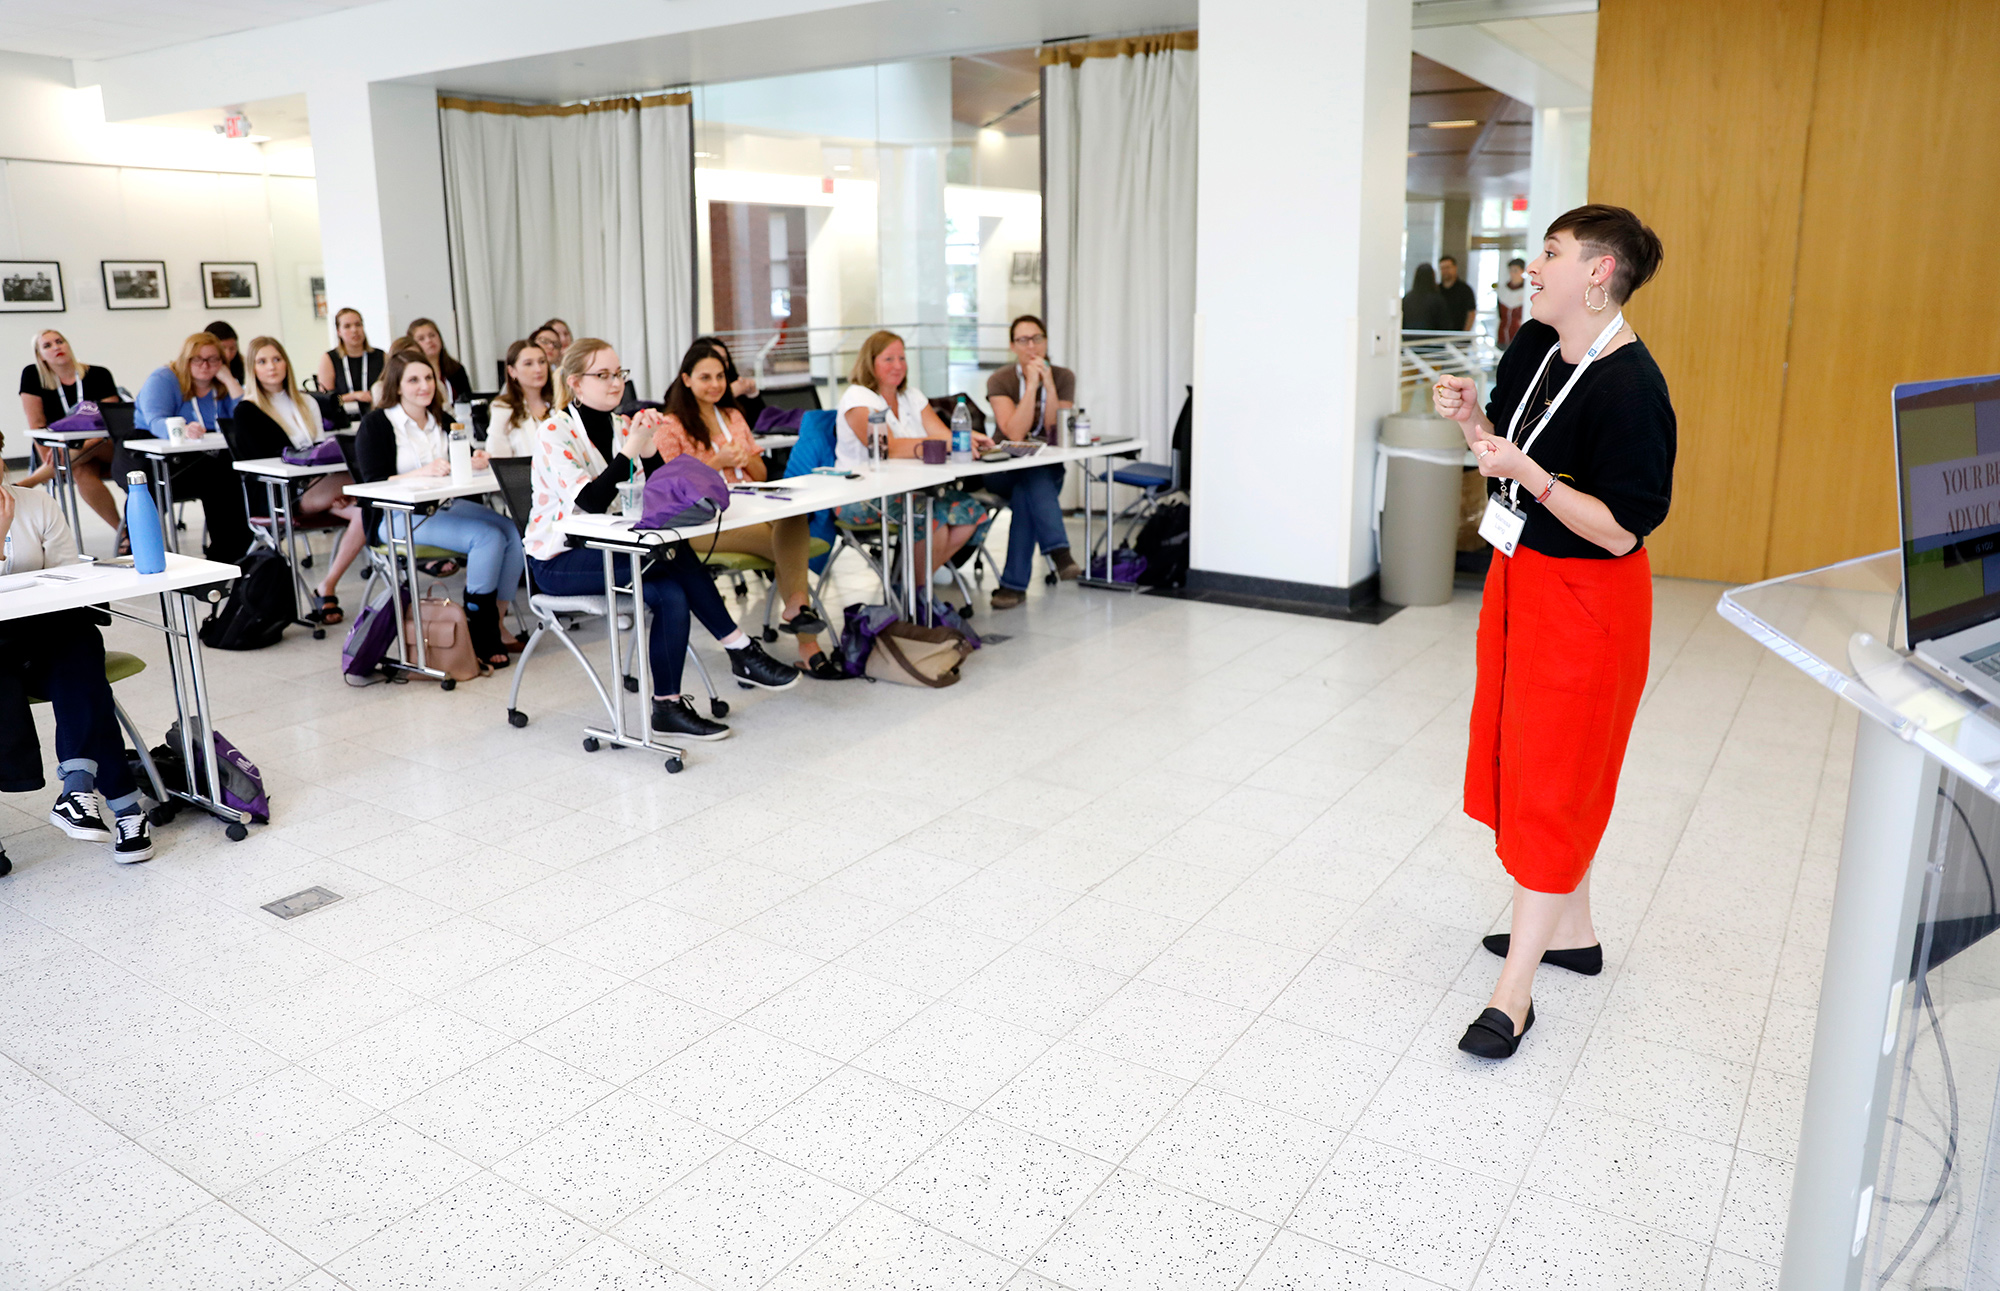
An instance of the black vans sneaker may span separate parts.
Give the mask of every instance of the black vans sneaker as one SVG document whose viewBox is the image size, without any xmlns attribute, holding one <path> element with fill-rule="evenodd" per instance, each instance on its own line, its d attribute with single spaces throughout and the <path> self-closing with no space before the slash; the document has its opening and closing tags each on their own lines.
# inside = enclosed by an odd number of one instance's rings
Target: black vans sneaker
<svg viewBox="0 0 2000 1291">
<path fill-rule="evenodd" d="M 732 674 L 743 684 L 773 690 L 782 690 L 798 684 L 802 677 L 795 666 L 781 663 L 767 653 L 753 640 L 744 648 L 727 651 Z"/>
<path fill-rule="evenodd" d="M 58 797 L 49 815 L 49 820 L 71 838 L 81 841 L 110 844 L 114 841 L 113 832 L 105 817 L 105 809 L 101 797 L 94 792 L 84 793 L 65 791 Z"/>
<path fill-rule="evenodd" d="M 654 732 L 681 739 L 705 741 L 718 741 L 729 737 L 732 729 L 725 724 L 705 718 L 695 708 L 692 699 L 686 696 L 671 700 L 655 700 L 652 707 L 651 725 Z"/>
<path fill-rule="evenodd" d="M 113 858 L 117 863 L 126 864 L 146 861 L 154 857 L 154 849 L 150 838 L 147 821 L 143 812 L 132 812 L 114 817 L 116 839 L 113 845 Z"/>
</svg>

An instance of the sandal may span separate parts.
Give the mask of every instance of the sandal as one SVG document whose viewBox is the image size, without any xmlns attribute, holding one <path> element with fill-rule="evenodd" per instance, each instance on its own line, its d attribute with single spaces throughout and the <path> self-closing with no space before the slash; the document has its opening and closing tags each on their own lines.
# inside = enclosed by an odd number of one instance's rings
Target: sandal
<svg viewBox="0 0 2000 1291">
<path fill-rule="evenodd" d="M 418 561 L 418 569 L 423 575 L 438 579 L 450 578 L 459 572 L 461 567 L 457 561 L 445 558 Z"/>
<path fill-rule="evenodd" d="M 814 679 L 826 681 L 847 679 L 848 675 L 841 667 L 830 660 L 824 651 L 814 653 L 808 661 L 801 666 L 801 671 Z"/>
<path fill-rule="evenodd" d="M 319 604 L 317 609 L 308 616 L 323 625 L 335 625 L 344 622 L 344 614 L 335 595 L 314 593 Z"/>
</svg>

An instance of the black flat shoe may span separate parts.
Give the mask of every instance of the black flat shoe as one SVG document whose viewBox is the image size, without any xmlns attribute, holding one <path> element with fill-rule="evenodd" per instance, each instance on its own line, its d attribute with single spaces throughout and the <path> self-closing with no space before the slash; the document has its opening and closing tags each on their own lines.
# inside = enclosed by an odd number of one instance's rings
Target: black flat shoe
<svg viewBox="0 0 2000 1291">
<path fill-rule="evenodd" d="M 793 635 L 816 635 L 828 631 L 828 624 L 822 619 L 809 606 L 802 608 L 793 618 L 781 620 L 779 627 L 782 632 Z"/>
<path fill-rule="evenodd" d="M 1603 947 L 1599 944 L 1588 947 L 1545 951 L 1540 962 L 1588 976 L 1600 975 L 1603 968 Z M 1493 954 L 1504 959 L 1508 953 L 1511 941 L 1511 934 L 1491 934 L 1482 939 L 1483 947 Z"/>
<path fill-rule="evenodd" d="M 1535 1013 L 1531 1002 L 1519 1035 L 1514 1034 L 1512 1018 L 1502 1009 L 1487 1007 L 1469 1027 L 1457 1045 L 1460 1050 L 1479 1057 L 1498 1060 L 1511 1057 L 1517 1050 L 1522 1040 L 1535 1022 Z"/>
</svg>

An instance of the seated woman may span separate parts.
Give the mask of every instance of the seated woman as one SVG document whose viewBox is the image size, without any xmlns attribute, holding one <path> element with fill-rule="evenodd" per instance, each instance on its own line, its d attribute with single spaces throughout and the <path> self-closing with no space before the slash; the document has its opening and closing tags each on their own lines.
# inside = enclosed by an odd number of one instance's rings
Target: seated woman
<svg viewBox="0 0 2000 1291">
<path fill-rule="evenodd" d="M 1066 467 L 1054 464 L 998 473 L 985 480 L 991 491 L 1008 498 L 1013 512 L 1006 563 L 990 602 L 996 610 L 1020 605 L 1033 574 L 1034 553 L 1037 546 L 1055 562 L 1059 579 L 1075 580 L 1082 570 L 1069 553 L 1070 539 L 1063 522 L 1060 498 Z M 986 391 L 998 437 L 1019 443 L 1033 437 L 1055 443 L 1060 411 L 1074 405 L 1075 373 L 1047 363 L 1047 332 L 1039 317 L 1023 314 L 1010 325 L 1010 345 L 1018 358 L 1015 366 L 995 371 L 989 378 Z"/>
<path fill-rule="evenodd" d="M 654 443 L 665 419 L 655 410 L 643 410 L 630 420 L 614 411 L 622 401 L 627 376 L 610 344 L 588 337 L 570 348 L 563 365 L 564 385 L 573 395 L 567 407 L 540 426 L 532 469 L 533 503 L 525 540 L 534 588 L 555 596 L 605 596 L 603 554 L 568 541 L 556 526 L 573 512 L 605 513 L 617 502 L 617 484 L 631 476 L 635 464 L 647 473 L 662 463 Z M 645 564 L 643 596 L 653 616 L 648 638 L 652 685 L 651 729 L 676 738 L 712 741 L 728 737 L 731 728 L 700 715 L 681 687 L 692 612 L 729 652 L 731 671 L 741 682 L 768 689 L 785 689 L 800 681 L 797 670 L 772 658 L 732 621 L 712 580 L 686 541 L 672 544 Z M 619 578 L 629 581 L 628 562 L 619 561 Z"/>
<path fill-rule="evenodd" d="M 214 320 L 203 329 L 214 336 L 221 345 L 226 367 L 232 378 L 241 386 L 245 381 L 245 362 L 240 350 L 239 337 L 231 324 L 225 320 Z"/>
<path fill-rule="evenodd" d="M 950 431 L 929 406 L 923 394 L 907 381 L 908 365 L 902 338 L 889 331 L 877 331 L 864 341 L 847 386 L 837 405 L 836 464 L 846 471 L 865 469 L 869 460 L 867 418 L 872 411 L 886 411 L 889 435 L 884 449 L 889 458 L 917 457 L 924 438 L 949 440 Z M 962 547 L 988 526 L 993 518 L 977 500 L 955 487 L 938 490 L 932 509 L 939 522 L 938 532 L 929 544 L 930 559 L 924 583 Z M 836 519 L 850 525 L 874 525 L 880 521 L 880 502 L 871 500 L 837 507 Z M 914 509 L 913 537 L 919 552 L 925 549 L 926 510 L 920 505 Z M 991 439 L 974 434 L 975 449 L 990 447 Z"/>
<path fill-rule="evenodd" d="M 257 337 L 248 345 L 252 377 L 247 396 L 235 409 L 237 443 L 253 456 L 279 456 L 288 448 L 305 451 L 326 438 L 318 403 L 298 390 L 284 345 L 274 337 Z M 324 578 L 313 590 L 317 603 L 309 616 L 329 625 L 344 621 L 336 593 L 339 580 L 359 554 L 365 541 L 362 505 L 342 492 L 353 478 L 344 471 L 318 477 L 299 498 L 294 512 L 302 521 L 324 525 L 330 515 L 346 526 Z"/>
<path fill-rule="evenodd" d="M 506 377 L 505 389 L 490 404 L 486 444 L 489 457 L 532 456 L 541 424 L 561 407 L 549 357 L 536 342 L 516 341 L 508 348 L 505 361 Z"/>
<path fill-rule="evenodd" d="M 227 370 L 221 343 L 211 334 L 201 331 L 186 338 L 177 359 L 149 374 L 136 396 L 135 425 L 158 439 L 168 439 L 167 418 L 181 417 L 191 438 L 219 433 L 219 418 L 232 415 L 243 390 Z M 235 565 L 248 550 L 252 539 L 245 511 L 243 489 L 226 453 L 187 453 L 171 461 L 173 490 L 178 499 L 196 498 L 202 503 L 206 532 L 205 554 L 209 559 Z M 151 460 L 126 454 L 133 469 L 152 471 Z M 173 518 L 162 516 L 163 523 L 171 524 Z"/>
<path fill-rule="evenodd" d="M 101 404 L 121 401 L 111 370 L 76 360 L 63 333 L 46 328 L 33 336 L 33 361 L 22 370 L 20 390 L 26 423 L 29 430 L 43 429 L 71 413 L 83 400 Z M 79 496 L 115 532 L 120 527 L 120 511 L 105 482 L 114 449 L 110 439 L 101 438 L 70 445 L 70 466 Z M 18 482 L 26 489 L 41 485 L 54 475 L 54 449 L 41 445 L 41 464 Z"/>
<path fill-rule="evenodd" d="M 427 318 L 419 318 L 411 322 L 406 335 L 421 350 L 433 371 L 437 373 L 442 384 L 441 401 L 446 407 L 471 400 L 472 389 L 469 377 L 462 365 L 446 351 L 440 330 L 435 322 Z"/>
<path fill-rule="evenodd" d="M 412 347 L 391 353 L 384 375 L 384 405 L 365 416 L 356 432 L 355 451 L 358 468 L 367 481 L 433 478 L 450 475 L 449 424 L 432 367 L 423 355 Z M 513 599 L 523 571 L 522 543 L 512 520 L 473 500 L 458 497 L 415 524 L 413 541 L 467 554 L 464 608 L 474 653 L 490 667 L 503 668 L 511 664 L 510 646 L 500 627 L 500 607 Z M 474 470 L 486 470 L 486 454 L 473 453 Z"/>
<path fill-rule="evenodd" d="M 551 318 L 535 330 L 538 332 L 546 330 L 555 333 L 557 346 L 551 359 L 552 364 L 560 364 L 562 356 L 574 342 L 572 331 L 566 322 L 559 318 Z"/>
<path fill-rule="evenodd" d="M 0 681 L 0 792 L 23 792 L 43 787 L 42 754 L 27 696 L 31 694 L 48 699 L 56 720 L 55 747 L 62 787 L 49 815 L 50 822 L 74 839 L 111 845 L 113 859 L 123 864 L 148 860 L 155 854 L 117 720 L 111 688 L 106 678 L 104 643 L 92 610 L 79 609 L 0 621 L 0 656 L 10 663 Z M 77 563 L 79 550 L 56 499 L 47 492 L 0 483 L 0 576 Z"/>
<path fill-rule="evenodd" d="M 759 392 L 759 385 L 755 376 L 744 376 L 739 373 L 728 345 L 717 336 L 698 337 L 695 344 L 708 346 L 719 355 L 724 365 L 727 382 L 727 394 L 721 406 L 734 408 L 741 413 L 746 423 L 754 433 L 762 412 L 769 405 Z"/>
<path fill-rule="evenodd" d="M 654 436 L 662 460 L 685 454 L 712 466 L 730 482 L 766 480 L 766 466 L 742 413 L 720 406 L 729 391 L 724 363 L 710 344 L 697 340 L 684 357 L 678 377 L 666 395 L 664 422 Z M 781 630 L 796 636 L 801 668 L 823 674 L 832 672 L 816 638 L 827 626 L 810 608 L 810 515 L 801 515 L 772 522 L 727 529 L 702 545 L 702 550 L 747 553 L 775 563 L 777 587 L 784 606 Z"/>
<path fill-rule="evenodd" d="M 359 416 L 373 406 L 372 388 L 381 376 L 386 359 L 384 352 L 369 345 L 362 316 L 358 310 L 343 307 L 335 316 L 339 344 L 322 355 L 318 370 L 319 389 L 332 392 L 350 416 Z"/>
</svg>

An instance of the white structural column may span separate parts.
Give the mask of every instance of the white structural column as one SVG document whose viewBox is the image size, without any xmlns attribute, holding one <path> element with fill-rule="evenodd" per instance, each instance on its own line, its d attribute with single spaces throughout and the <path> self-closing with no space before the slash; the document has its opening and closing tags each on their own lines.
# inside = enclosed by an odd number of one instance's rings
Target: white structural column
<svg viewBox="0 0 2000 1291">
<path fill-rule="evenodd" d="M 1193 456 L 1191 585 L 1343 604 L 1376 570 L 1369 511 L 1378 422 L 1395 404 L 1411 38 L 1411 0 L 1218 0 L 1202 4 L 1196 363 L 1197 414 Z"/>
<path fill-rule="evenodd" d="M 313 138 L 323 256 L 330 308 L 359 308 L 375 345 L 385 345 L 418 317 L 434 318 L 454 350 L 458 345 L 448 253 L 436 95 L 428 87 L 346 80 L 316 83 L 308 87 L 307 100 Z"/>
<path fill-rule="evenodd" d="M 887 325 L 919 324 L 918 334 L 904 337 L 910 353 L 912 379 L 928 397 L 947 393 L 945 223 L 946 160 L 952 141 L 950 60 L 939 58 L 888 64 L 875 68 L 879 172 L 877 245 L 880 319 Z"/>
<path fill-rule="evenodd" d="M 1588 182 L 1591 110 L 1589 106 L 1537 107 L 1533 113 L 1528 220 L 1531 259 L 1539 249 L 1540 238 L 1557 216 L 1588 201 Z"/>
</svg>

